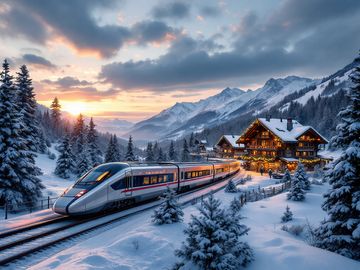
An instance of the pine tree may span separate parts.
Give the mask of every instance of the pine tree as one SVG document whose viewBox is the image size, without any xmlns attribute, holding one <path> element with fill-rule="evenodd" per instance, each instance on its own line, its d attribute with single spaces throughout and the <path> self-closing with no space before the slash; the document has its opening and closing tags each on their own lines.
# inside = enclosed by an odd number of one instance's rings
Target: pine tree
<svg viewBox="0 0 360 270">
<path fill-rule="evenodd" d="M 167 190 L 164 194 L 164 199 L 163 203 L 159 206 L 159 208 L 155 210 L 153 216 L 152 215 L 153 221 L 154 223 L 158 225 L 175 223 L 177 222 L 181 222 L 183 219 L 183 212 L 177 200 L 175 192 L 173 191 L 168 187 L 167 186 Z"/>
<path fill-rule="evenodd" d="M 184 139 L 182 154 L 181 160 L 182 162 L 186 162 L 190 161 L 190 152 L 188 148 L 188 145 L 186 139 Z"/>
<path fill-rule="evenodd" d="M 19 207 L 22 203 L 27 202 L 33 205 L 41 195 L 41 191 L 44 187 L 37 176 L 41 174 L 40 169 L 35 166 L 35 155 L 31 152 L 27 151 L 23 138 L 20 137 L 21 131 L 21 116 L 20 109 L 16 103 L 16 89 L 13 83 L 13 78 L 10 74 L 9 63 L 5 60 L 3 64 L 3 69 L 0 80 L 0 169 L 0 204 L 9 203 L 15 208 Z"/>
<path fill-rule="evenodd" d="M 305 198 L 305 192 L 303 189 L 303 185 L 302 180 L 294 176 L 293 180 L 292 181 L 290 190 L 288 194 L 287 193 L 287 198 L 288 200 L 299 201 L 303 201 Z"/>
<path fill-rule="evenodd" d="M 350 102 L 349 106 L 340 112 L 341 122 L 337 127 L 338 135 L 333 141 L 343 150 L 341 156 L 330 164 L 329 169 L 325 175 L 325 179 L 331 186 L 330 190 L 324 195 L 325 200 L 322 206 L 323 210 L 327 212 L 327 217 L 316 231 L 318 240 L 315 245 L 354 259 L 360 260 L 360 154 L 360 56 L 356 60 L 357 66 L 351 78 L 353 83 L 350 94 Z"/>
<path fill-rule="evenodd" d="M 26 65 L 20 66 L 20 72 L 17 73 L 16 84 L 18 95 L 18 104 L 21 111 L 23 128 L 22 127 L 20 136 L 24 139 L 25 144 L 28 150 L 36 152 L 45 153 L 46 149 L 47 149 L 43 133 L 36 116 L 37 105 L 32 85 L 32 81 L 30 77 L 29 72 Z"/>
<path fill-rule="evenodd" d="M 293 218 L 293 214 L 290 210 L 289 206 L 287 204 L 286 210 L 283 214 L 282 218 L 281 216 L 281 220 L 284 224 L 285 223 L 292 220 Z"/>
<path fill-rule="evenodd" d="M 294 174 L 294 178 L 298 178 L 301 183 L 303 189 L 306 190 L 310 190 L 311 186 L 311 183 L 308 176 L 302 163 L 299 162 L 296 170 Z"/>
<path fill-rule="evenodd" d="M 155 141 L 155 143 L 153 147 L 152 148 L 153 156 L 153 160 L 156 161 L 157 161 L 159 154 L 159 146 L 157 141 Z"/>
<path fill-rule="evenodd" d="M 225 192 L 230 193 L 234 193 L 238 192 L 237 188 L 233 181 L 231 180 L 232 179 L 228 180 L 228 182 L 225 188 Z"/>
<path fill-rule="evenodd" d="M 199 210 L 201 215 L 195 216 L 191 215 L 191 221 L 185 230 L 186 240 L 180 249 L 175 251 L 175 254 L 184 260 L 175 266 L 179 268 L 184 265 L 187 269 L 191 269 L 190 263 L 201 269 L 213 270 L 222 269 L 237 269 L 241 266 L 244 266 L 253 260 L 253 252 L 247 243 L 240 241 L 240 237 L 247 233 L 249 229 L 244 225 L 240 224 L 241 216 L 237 213 L 225 211 L 220 208 L 220 202 L 211 195 L 208 199 L 203 201 Z"/>
<path fill-rule="evenodd" d="M 94 124 L 93 119 L 92 117 L 91 117 L 87 134 L 87 141 L 89 152 L 89 157 L 91 166 L 96 166 L 102 163 L 102 154 L 98 146 L 97 141 L 98 135 L 97 137 L 97 132 L 95 128 L 96 125 Z"/>
<path fill-rule="evenodd" d="M 66 135 L 63 140 L 60 147 L 59 151 L 60 153 L 56 164 L 55 173 L 58 176 L 66 179 L 70 177 L 71 172 L 75 171 L 74 170 L 74 159 L 71 151 L 70 142 L 70 136 Z"/>
<path fill-rule="evenodd" d="M 60 131 L 61 115 L 61 106 L 57 97 L 55 97 L 50 106 L 51 112 L 51 123 L 52 127 L 55 132 L 55 135 L 59 135 Z"/>
<path fill-rule="evenodd" d="M 121 161 L 121 155 L 120 148 L 117 137 L 114 133 L 113 141 L 114 151 L 114 160 L 117 162 Z"/>
<path fill-rule="evenodd" d="M 282 182 L 285 182 L 283 183 L 291 181 L 292 177 L 291 179 L 291 175 L 288 169 L 286 169 L 284 175 L 282 179 Z"/>
<path fill-rule="evenodd" d="M 166 157 L 165 157 L 161 147 L 159 147 L 158 155 L 157 160 L 158 162 L 162 162 L 166 160 Z"/>
<path fill-rule="evenodd" d="M 77 162 L 76 167 L 77 165 L 77 170 L 76 170 L 78 177 L 80 177 L 90 170 L 92 167 L 90 163 L 89 156 L 89 152 L 86 145 L 85 144 L 83 151 L 78 155 Z"/>
<path fill-rule="evenodd" d="M 172 140 L 170 143 L 168 157 L 169 155 L 169 160 L 171 161 L 175 161 L 177 160 L 177 156 L 175 150 L 174 143 Z"/>
<path fill-rule="evenodd" d="M 146 161 L 149 162 L 153 162 L 154 160 L 154 158 L 153 147 L 151 142 L 149 142 L 147 146 L 146 153 Z"/>
<path fill-rule="evenodd" d="M 113 162 L 114 162 L 114 148 L 113 137 L 114 136 L 110 135 L 110 138 L 107 148 L 105 155 L 105 161 L 106 163 Z"/>
<path fill-rule="evenodd" d="M 132 136 L 130 135 L 127 147 L 127 152 L 125 158 L 126 161 L 135 161 L 135 159 L 136 159 L 133 151 L 134 151 L 133 147 Z"/>
<path fill-rule="evenodd" d="M 231 212 L 234 213 L 239 213 L 240 209 L 241 211 L 242 206 L 241 202 L 240 197 L 234 197 L 232 201 L 230 203 L 230 207 L 229 207 Z"/>
<path fill-rule="evenodd" d="M 192 148 L 194 147 L 194 133 L 192 132 L 189 139 L 189 147 Z"/>
</svg>

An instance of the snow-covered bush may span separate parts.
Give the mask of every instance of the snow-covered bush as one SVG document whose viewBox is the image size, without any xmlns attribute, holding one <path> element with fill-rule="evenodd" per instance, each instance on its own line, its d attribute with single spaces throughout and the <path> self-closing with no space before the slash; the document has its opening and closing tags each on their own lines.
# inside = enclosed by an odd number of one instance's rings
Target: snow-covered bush
<svg viewBox="0 0 360 270">
<path fill-rule="evenodd" d="M 238 191 L 236 186 L 234 182 L 230 179 L 227 184 L 225 188 L 225 192 L 230 193 L 236 193 Z"/>
<path fill-rule="evenodd" d="M 302 234 L 304 230 L 304 225 L 290 225 L 292 226 L 283 225 L 281 228 L 282 230 L 287 232 L 293 235 L 298 236 Z"/>
<path fill-rule="evenodd" d="M 322 169 L 319 165 L 315 165 L 314 170 L 313 177 L 319 179 L 323 178 L 324 174 L 323 170 Z"/>
<path fill-rule="evenodd" d="M 240 237 L 247 233 L 249 229 L 244 225 L 240 224 L 241 216 L 229 210 L 226 211 L 220 208 L 220 202 L 211 195 L 208 199 L 203 201 L 199 209 L 200 215 L 191 217 L 191 221 L 185 230 L 186 240 L 180 249 L 175 251 L 175 254 L 183 260 L 175 265 L 174 269 L 194 269 L 190 266 L 195 266 L 201 269 L 213 270 L 222 269 L 237 269 L 250 263 L 253 259 L 253 252 L 247 243 L 240 240 Z"/>
<path fill-rule="evenodd" d="M 291 177 L 291 175 L 288 169 L 286 169 L 283 177 L 281 181 L 282 182 L 284 183 L 292 180 Z"/>
<path fill-rule="evenodd" d="M 252 176 L 251 175 L 247 175 L 245 179 L 247 180 L 245 181 L 251 181 L 252 180 Z"/>
<path fill-rule="evenodd" d="M 154 223 L 158 225 L 175 223 L 177 222 L 181 222 L 183 219 L 183 212 L 180 205 L 179 205 L 176 197 L 175 196 L 175 192 L 173 191 L 168 187 L 166 192 L 164 194 L 164 199 L 163 203 L 159 206 L 159 208 L 155 210 L 153 216 L 152 215 L 153 221 Z"/>
<path fill-rule="evenodd" d="M 51 152 L 48 154 L 48 158 L 52 160 L 55 160 L 56 159 L 56 155 L 53 153 Z"/>
<path fill-rule="evenodd" d="M 281 216 L 281 220 L 284 224 L 285 223 L 292 220 L 293 218 L 293 214 L 290 210 L 289 206 L 287 204 L 286 210 L 283 214 L 282 218 Z"/>
<path fill-rule="evenodd" d="M 311 182 L 311 184 L 316 185 L 323 185 L 323 184 L 322 180 L 316 179 L 312 179 Z"/>
</svg>

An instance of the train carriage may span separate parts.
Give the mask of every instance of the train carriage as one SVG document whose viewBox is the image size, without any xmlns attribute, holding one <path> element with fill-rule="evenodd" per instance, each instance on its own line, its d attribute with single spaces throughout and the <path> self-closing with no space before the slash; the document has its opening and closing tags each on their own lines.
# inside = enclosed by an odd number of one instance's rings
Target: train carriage
<svg viewBox="0 0 360 270">
<path fill-rule="evenodd" d="M 79 179 L 74 185 L 67 189 L 55 203 L 53 209 L 57 213 L 71 215 L 80 215 L 99 212 L 105 209 L 147 200 L 161 196 L 165 191 L 169 187 L 177 192 L 188 190 L 217 180 L 228 176 L 236 172 L 240 169 L 240 165 L 239 161 L 233 161 L 219 161 L 199 163 L 161 163 L 153 164 L 131 163 L 123 163 L 119 162 L 103 164 L 91 170 Z"/>
</svg>

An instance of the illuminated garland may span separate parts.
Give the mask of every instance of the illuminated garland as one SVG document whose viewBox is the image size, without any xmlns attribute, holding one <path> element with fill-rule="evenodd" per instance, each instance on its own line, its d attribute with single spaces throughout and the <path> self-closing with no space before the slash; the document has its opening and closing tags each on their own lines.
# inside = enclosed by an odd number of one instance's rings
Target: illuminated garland
<svg viewBox="0 0 360 270">
<path fill-rule="evenodd" d="M 313 164 L 318 163 L 322 160 L 320 159 L 313 159 L 309 160 L 305 159 L 299 159 L 300 162 L 306 164 Z"/>
<path fill-rule="evenodd" d="M 242 160 L 255 161 L 259 161 L 274 162 L 275 160 L 275 158 L 258 157 L 252 157 L 246 156 L 242 156 L 241 158 Z"/>
</svg>

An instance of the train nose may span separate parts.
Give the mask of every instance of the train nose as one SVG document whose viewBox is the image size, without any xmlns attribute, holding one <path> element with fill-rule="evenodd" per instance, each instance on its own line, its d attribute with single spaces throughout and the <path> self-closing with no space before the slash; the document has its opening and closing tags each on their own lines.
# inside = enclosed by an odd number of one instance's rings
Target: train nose
<svg viewBox="0 0 360 270">
<path fill-rule="evenodd" d="M 70 204 L 74 199 L 74 197 L 59 197 L 55 202 L 53 206 L 53 210 L 55 213 L 62 214 L 69 214 L 67 209 Z"/>
</svg>

